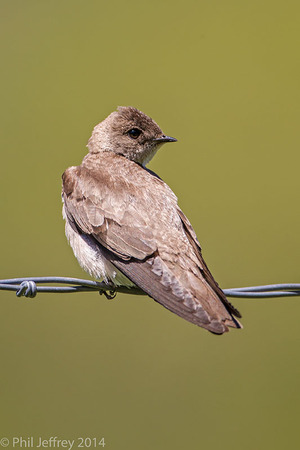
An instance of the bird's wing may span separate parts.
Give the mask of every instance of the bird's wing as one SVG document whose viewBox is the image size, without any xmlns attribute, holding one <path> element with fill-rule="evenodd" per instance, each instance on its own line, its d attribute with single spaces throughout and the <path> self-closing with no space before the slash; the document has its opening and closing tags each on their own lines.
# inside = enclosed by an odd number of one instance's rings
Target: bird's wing
<svg viewBox="0 0 300 450">
<path fill-rule="evenodd" d="M 241 313 L 230 303 L 222 290 L 212 275 L 207 266 L 203 258 L 200 244 L 198 240 L 195 232 L 191 224 L 188 219 L 178 207 L 178 212 L 183 223 L 185 231 L 194 250 L 198 257 L 199 261 L 199 267 L 204 277 L 207 282 L 216 293 L 227 308 L 235 317 L 242 318 Z"/>
<path fill-rule="evenodd" d="M 191 226 L 183 214 L 179 212 L 176 196 L 164 182 L 151 174 L 138 165 L 121 156 L 105 151 L 101 156 L 88 155 L 81 166 L 69 168 L 63 175 L 63 196 L 67 218 L 72 226 L 80 233 L 88 234 L 96 241 L 108 260 L 134 283 L 154 299 L 173 312 L 189 321 L 218 334 L 228 331 L 228 326 L 239 328 L 239 324 L 233 317 L 228 305 L 225 306 L 209 277 L 210 274 L 202 258 L 199 244 Z"/>
<path fill-rule="evenodd" d="M 109 155 L 104 154 L 101 165 L 96 166 L 88 159 L 84 165 L 68 168 L 63 175 L 63 198 L 67 217 L 70 223 L 83 233 L 91 235 L 105 247 L 123 259 L 135 258 L 141 260 L 153 253 L 157 248 L 151 229 L 147 225 L 142 209 L 136 208 L 136 198 L 137 194 L 134 190 L 134 186 L 123 177 L 118 175 L 116 183 L 114 175 L 109 173 L 106 168 L 108 164 L 115 162 L 115 157 L 110 161 Z"/>
</svg>

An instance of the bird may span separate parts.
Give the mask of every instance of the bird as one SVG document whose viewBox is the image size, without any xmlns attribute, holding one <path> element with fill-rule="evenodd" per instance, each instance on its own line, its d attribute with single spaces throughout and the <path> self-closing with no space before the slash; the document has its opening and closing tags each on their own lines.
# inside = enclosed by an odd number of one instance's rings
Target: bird
<svg viewBox="0 0 300 450">
<path fill-rule="evenodd" d="M 65 234 L 81 267 L 93 277 L 115 287 L 138 288 L 166 308 L 184 319 L 213 333 L 220 335 L 232 328 L 243 328 L 238 320 L 241 316 L 238 310 L 230 303 L 210 272 L 202 256 L 202 250 L 193 227 L 178 205 L 177 197 L 166 183 L 156 173 L 145 167 L 163 144 L 177 141 L 177 139 L 164 134 L 158 124 L 151 118 L 139 110 L 131 106 L 123 106 L 114 111 L 94 128 L 87 145 L 89 152 L 83 159 L 81 165 L 69 167 L 62 175 L 62 182 L 63 217 L 65 221 Z"/>
</svg>

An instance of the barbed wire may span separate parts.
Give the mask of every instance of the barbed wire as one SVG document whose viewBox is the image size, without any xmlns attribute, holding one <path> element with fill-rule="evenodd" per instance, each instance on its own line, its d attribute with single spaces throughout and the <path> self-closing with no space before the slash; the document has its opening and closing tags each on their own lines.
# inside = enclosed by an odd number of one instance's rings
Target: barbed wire
<svg viewBox="0 0 300 450">
<path fill-rule="evenodd" d="M 16 278 L 0 280 L 0 290 L 15 291 L 18 297 L 24 296 L 31 298 L 35 297 L 39 293 L 61 293 L 90 292 L 97 291 L 109 298 L 113 298 L 117 292 L 138 295 L 148 295 L 137 287 L 128 288 L 124 286 L 120 286 L 116 287 L 112 284 L 81 279 L 65 277 L 26 277 L 24 278 Z M 275 284 L 258 286 L 224 289 L 223 291 L 225 295 L 229 297 L 250 298 L 262 298 L 285 297 L 300 296 L 300 283 L 294 283 L 290 284 Z M 40 284 L 52 284 L 54 283 L 68 286 L 37 286 Z"/>
</svg>

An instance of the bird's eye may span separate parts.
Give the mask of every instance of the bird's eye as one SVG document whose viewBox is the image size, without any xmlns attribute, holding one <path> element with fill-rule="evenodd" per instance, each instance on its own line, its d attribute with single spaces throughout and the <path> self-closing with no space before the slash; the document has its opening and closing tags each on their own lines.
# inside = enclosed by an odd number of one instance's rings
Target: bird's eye
<svg viewBox="0 0 300 450">
<path fill-rule="evenodd" d="M 136 139 L 140 136 L 141 132 L 142 131 L 137 128 L 133 128 L 129 130 L 127 134 L 133 139 Z"/>
</svg>

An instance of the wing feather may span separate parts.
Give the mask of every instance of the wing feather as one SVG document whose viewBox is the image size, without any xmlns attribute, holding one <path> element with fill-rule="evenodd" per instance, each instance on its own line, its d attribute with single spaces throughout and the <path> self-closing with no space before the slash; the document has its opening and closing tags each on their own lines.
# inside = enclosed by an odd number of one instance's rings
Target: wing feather
<svg viewBox="0 0 300 450">
<path fill-rule="evenodd" d="M 129 189 L 125 178 L 119 187 L 113 179 L 109 179 L 102 165 L 92 170 L 84 165 L 67 169 L 63 175 L 63 198 L 68 219 L 79 228 L 80 232 L 89 234 L 95 237 L 101 244 L 125 259 L 132 257 L 139 259 L 143 259 L 156 251 L 157 247 L 151 228 L 147 227 L 147 222 L 143 216 L 143 210 L 135 208 L 133 204 L 137 193 Z M 148 214 L 145 209 L 144 214 Z"/>
<path fill-rule="evenodd" d="M 184 225 L 186 233 L 189 238 L 190 242 L 198 256 L 199 260 L 199 267 L 201 270 L 204 277 L 207 282 L 216 293 L 227 308 L 235 317 L 242 318 L 241 313 L 230 303 L 222 290 L 216 281 L 213 277 L 206 264 L 202 256 L 201 248 L 195 232 L 192 227 L 189 221 L 182 211 L 178 207 L 178 212 Z"/>
</svg>

